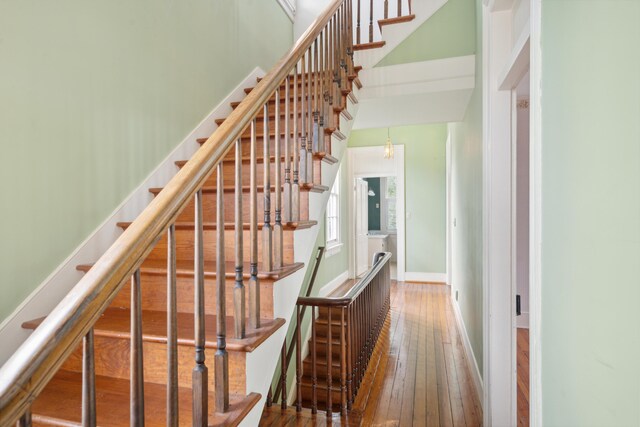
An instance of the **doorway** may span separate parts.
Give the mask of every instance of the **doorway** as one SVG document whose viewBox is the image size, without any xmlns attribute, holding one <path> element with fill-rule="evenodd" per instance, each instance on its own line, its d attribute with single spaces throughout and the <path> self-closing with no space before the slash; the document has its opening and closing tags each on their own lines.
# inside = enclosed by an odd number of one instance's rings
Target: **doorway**
<svg viewBox="0 0 640 427">
<path fill-rule="evenodd" d="M 516 390 L 517 426 L 529 427 L 529 390 L 530 386 L 529 341 L 529 301 L 530 285 L 529 281 L 530 271 L 530 220 L 529 216 L 530 208 L 530 146 L 529 142 L 530 126 L 530 111 L 529 107 L 530 85 L 529 70 L 512 91 L 512 132 L 513 198 L 512 216 L 514 225 L 513 230 L 513 292 L 515 296 L 515 313 L 514 326 L 516 337 L 515 341 L 516 365 Z"/>
<path fill-rule="evenodd" d="M 350 254 L 350 277 L 357 277 L 370 266 L 373 253 L 382 250 L 393 253 L 391 275 L 394 280 L 405 281 L 405 205 L 404 182 L 404 145 L 395 145 L 393 159 L 384 159 L 384 146 L 348 148 L 348 174 L 352 189 L 352 194 L 349 198 L 349 209 L 352 227 L 349 240 Z M 370 207 L 373 213 L 369 214 Z"/>
<path fill-rule="evenodd" d="M 392 256 L 390 261 L 391 279 L 397 280 L 398 239 L 397 228 L 397 180 L 395 175 L 367 177 L 357 177 L 355 184 L 356 222 L 355 226 L 356 256 L 356 273 L 359 278 L 371 266 L 374 254 L 378 252 L 391 252 Z"/>
</svg>

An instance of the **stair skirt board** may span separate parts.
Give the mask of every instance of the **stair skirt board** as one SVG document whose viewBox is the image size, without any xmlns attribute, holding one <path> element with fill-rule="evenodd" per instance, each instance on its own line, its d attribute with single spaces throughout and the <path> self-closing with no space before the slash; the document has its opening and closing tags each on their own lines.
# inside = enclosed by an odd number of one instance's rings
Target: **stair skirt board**
<svg viewBox="0 0 640 427">
<path fill-rule="evenodd" d="M 137 217 L 153 198 L 147 189 L 165 185 L 177 172 L 176 161 L 191 157 L 200 146 L 195 142 L 198 137 L 212 134 L 217 127 L 215 119 L 228 116 L 232 111 L 229 103 L 242 100 L 246 95 L 243 89 L 249 85 L 255 85 L 256 79 L 266 74 L 261 68 L 256 67 L 232 90 L 162 162 L 83 243 L 44 280 L 0 325 L 0 342 L 4 343 L 0 348 L 0 366 L 4 363 L 31 333 L 21 328 L 22 323 L 40 317 L 46 316 L 64 297 L 82 277 L 84 273 L 76 270 L 77 265 L 93 262 L 110 247 L 121 233 L 116 223 L 130 220 Z"/>
<path fill-rule="evenodd" d="M 310 228 L 296 231 L 294 242 L 295 262 L 304 262 L 304 267 L 293 274 L 279 281 L 274 288 L 274 318 L 281 318 L 286 320 L 286 324 L 282 327 L 253 352 L 247 354 L 247 392 L 254 391 L 262 394 L 260 402 L 255 406 L 242 422 L 241 426 L 254 426 L 259 425 L 267 395 L 276 367 L 281 349 L 289 327 L 289 323 L 295 311 L 295 305 L 301 289 L 303 280 L 310 265 L 315 252 L 315 244 L 320 228 L 316 226 Z M 355 120 L 348 120 L 340 114 L 339 130 L 347 138 L 343 141 L 333 136 L 332 155 L 339 160 L 334 164 L 328 164 L 322 161 L 322 184 L 331 188 L 336 178 L 342 160 L 345 156 L 348 138 Z M 326 191 L 322 193 L 309 193 L 309 220 L 314 220 L 320 222 L 324 215 L 330 192 Z M 347 99 L 347 108 L 351 116 L 355 118 L 359 106 Z M 359 90 L 354 85 L 353 90 L 357 99 Z"/>
</svg>

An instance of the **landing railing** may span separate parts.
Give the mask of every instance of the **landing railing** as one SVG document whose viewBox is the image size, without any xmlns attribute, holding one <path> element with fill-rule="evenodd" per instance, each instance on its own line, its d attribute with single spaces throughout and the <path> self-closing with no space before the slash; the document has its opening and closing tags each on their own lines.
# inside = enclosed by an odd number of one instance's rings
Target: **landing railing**
<svg viewBox="0 0 640 427">
<path fill-rule="evenodd" d="M 90 426 L 96 425 L 96 396 L 93 327 L 121 289 L 131 280 L 130 413 L 131 425 L 143 425 L 145 412 L 141 285 L 141 264 L 163 236 L 167 235 L 167 425 L 179 425 L 178 408 L 176 270 L 176 222 L 179 215 L 194 199 L 194 315 L 195 337 L 193 378 L 193 425 L 208 425 L 208 369 L 205 357 L 205 329 L 214 326 L 205 324 L 203 210 L 205 182 L 215 176 L 216 280 L 215 292 L 217 348 L 213 359 L 216 412 L 226 412 L 229 406 L 229 377 L 226 344 L 227 331 L 225 301 L 225 208 L 235 211 L 235 256 L 232 263 L 235 280 L 233 337 L 244 338 L 247 315 L 250 328 L 260 327 L 260 287 L 258 281 L 258 266 L 267 271 L 281 267 L 283 258 L 283 224 L 300 220 L 300 187 L 313 185 L 313 154 L 327 150 L 332 130 L 338 127 L 337 116 L 346 106 L 344 95 L 349 92 L 354 75 L 352 33 L 353 13 L 352 0 L 334 0 L 307 31 L 215 132 L 47 317 L 0 370 L 0 425 L 31 425 L 30 406 L 81 341 L 83 350 L 82 424 Z M 250 135 L 250 164 L 249 209 L 250 235 L 248 313 L 245 313 L 243 223 L 242 148 L 242 135 Z M 236 163 L 231 190 L 235 194 L 233 206 L 224 206 L 225 176 L 222 159 L 235 148 Z M 261 113 L 263 129 L 262 143 L 264 172 L 262 183 L 257 182 L 258 122 Z M 259 215 L 262 223 L 262 259 L 258 259 Z M 270 117 L 275 117 L 275 138 L 270 137 Z M 263 187 L 264 196 L 261 210 L 258 202 L 258 187 Z M 275 177 L 271 177 L 271 153 L 275 154 Z M 361 306 L 356 315 L 366 316 Z"/>
<path fill-rule="evenodd" d="M 372 267 L 342 297 L 298 297 L 296 309 L 296 325 L 294 343 L 296 354 L 296 391 L 295 404 L 297 411 L 301 411 L 303 406 L 310 407 L 313 414 L 320 410 L 325 410 L 328 417 L 332 416 L 334 409 L 344 416 L 351 409 L 390 307 L 390 292 L 391 288 L 390 265 L 391 252 L 375 253 Z M 304 365 L 302 359 L 302 326 L 303 311 L 310 307 L 311 333 L 308 350 L 311 364 Z M 303 365 L 311 371 L 310 397 L 303 398 Z M 281 377 L 282 399 L 282 408 L 287 407 L 286 374 Z M 318 370 L 318 353 L 324 353 L 326 368 L 324 373 Z M 318 335 L 323 335 L 325 349 L 318 345 Z M 320 319 L 322 319 L 322 333 L 318 332 Z M 334 364 L 335 356 L 338 362 L 338 373 Z M 283 371 L 287 372 L 288 366 L 283 365 Z M 287 356 L 284 348 L 282 358 Z M 333 383 L 334 378 L 338 380 L 336 384 Z M 323 383 L 320 388 L 319 381 Z"/>
<path fill-rule="evenodd" d="M 412 0 L 356 0 L 354 23 L 354 39 L 356 45 L 372 43 L 382 40 L 381 34 L 382 30 L 382 26 L 386 23 L 391 23 L 399 19 L 412 15 Z"/>
</svg>

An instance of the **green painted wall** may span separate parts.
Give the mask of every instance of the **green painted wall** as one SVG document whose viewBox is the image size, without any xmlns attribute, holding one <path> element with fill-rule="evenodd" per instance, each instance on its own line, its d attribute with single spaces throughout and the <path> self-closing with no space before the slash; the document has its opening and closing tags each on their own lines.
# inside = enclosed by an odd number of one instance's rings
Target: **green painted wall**
<svg viewBox="0 0 640 427">
<path fill-rule="evenodd" d="M 367 181 L 369 190 L 374 192 L 375 196 L 368 196 L 368 230 L 381 230 L 381 178 L 365 178 L 365 181 Z"/>
<path fill-rule="evenodd" d="M 476 50 L 475 11 L 474 0 L 449 0 L 440 9 L 380 61 L 376 66 L 384 66 L 461 56 L 474 54 Z"/>
<path fill-rule="evenodd" d="M 476 52 L 475 88 L 463 122 L 450 124 L 449 128 L 451 137 L 451 198 L 452 216 L 457 223 L 452 229 L 452 291 L 458 291 L 458 303 L 480 372 L 483 367 L 483 310 L 482 306 L 483 296 L 482 280 L 483 276 L 482 203 L 482 184 L 483 180 L 482 169 L 483 122 L 482 103 L 482 33 L 481 0 L 477 0 L 478 12 L 476 22 L 477 41 Z"/>
<path fill-rule="evenodd" d="M 640 287 L 640 24 L 640 1 L 605 0 L 579 1 L 543 0 L 542 5 L 542 333 L 541 349 L 543 426 L 636 426 L 640 425 Z"/>
<path fill-rule="evenodd" d="M 406 220 L 406 270 L 412 272 L 446 273 L 446 150 L 447 126 L 443 124 L 427 125 L 392 127 L 390 133 L 393 144 L 405 146 L 405 213 L 412 216 Z M 353 131 L 349 139 L 349 147 L 358 147 L 385 144 L 387 139 L 387 128 Z M 377 144 L 371 143 L 378 140 Z"/>
<path fill-rule="evenodd" d="M 0 1 L 0 135 L 3 163 L 0 169 L 0 195 L 3 205 L 0 226 L 0 320 L 10 314 L 143 180 L 176 145 L 257 65 L 267 71 L 292 43 L 292 24 L 276 1 L 252 0 L 195 0 L 186 2 L 61 0 L 54 2 L 27 0 Z"/>
</svg>

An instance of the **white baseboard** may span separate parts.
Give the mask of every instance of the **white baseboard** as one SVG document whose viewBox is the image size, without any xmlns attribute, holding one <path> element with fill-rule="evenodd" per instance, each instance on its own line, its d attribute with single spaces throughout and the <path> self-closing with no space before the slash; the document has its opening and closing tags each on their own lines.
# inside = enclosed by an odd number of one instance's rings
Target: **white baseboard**
<svg viewBox="0 0 640 427">
<path fill-rule="evenodd" d="M 349 276 L 348 270 L 340 274 L 321 288 L 318 295 L 324 297 L 328 295 L 336 289 L 346 281 L 348 280 Z"/>
<path fill-rule="evenodd" d="M 405 272 L 405 282 L 416 282 L 439 283 L 446 283 L 447 279 L 446 273 L 439 273 L 417 272 Z"/>
<path fill-rule="evenodd" d="M 21 327 L 22 323 L 48 314 L 81 278 L 83 274 L 75 269 L 77 265 L 95 262 L 115 241 L 122 231 L 116 225 L 121 221 L 130 221 L 136 218 L 154 197 L 147 191 L 151 187 L 163 187 L 177 172 L 175 161 L 188 159 L 200 148 L 195 139 L 211 135 L 217 127 L 215 119 L 227 117 L 232 111 L 231 102 L 242 100 L 246 96 L 244 89 L 256 84 L 256 78 L 264 76 L 264 71 L 257 66 L 238 86 L 207 115 L 204 119 L 120 205 L 84 242 L 79 245 L 68 258 L 59 265 L 0 325 L 0 340 L 3 344 L 0 348 L 0 366 L 8 359 L 31 333 Z"/>
<path fill-rule="evenodd" d="M 462 338 L 466 358 L 471 364 L 471 374 L 479 402 L 482 406 L 484 402 L 483 395 L 484 391 L 482 378 L 480 374 L 476 358 L 475 358 L 463 319 L 457 302 L 451 299 L 451 303 L 454 311 L 457 325 Z"/>
<path fill-rule="evenodd" d="M 521 316 L 516 316 L 516 322 L 517 328 L 522 328 L 529 329 L 529 313 L 527 312 L 521 312 Z"/>
</svg>

